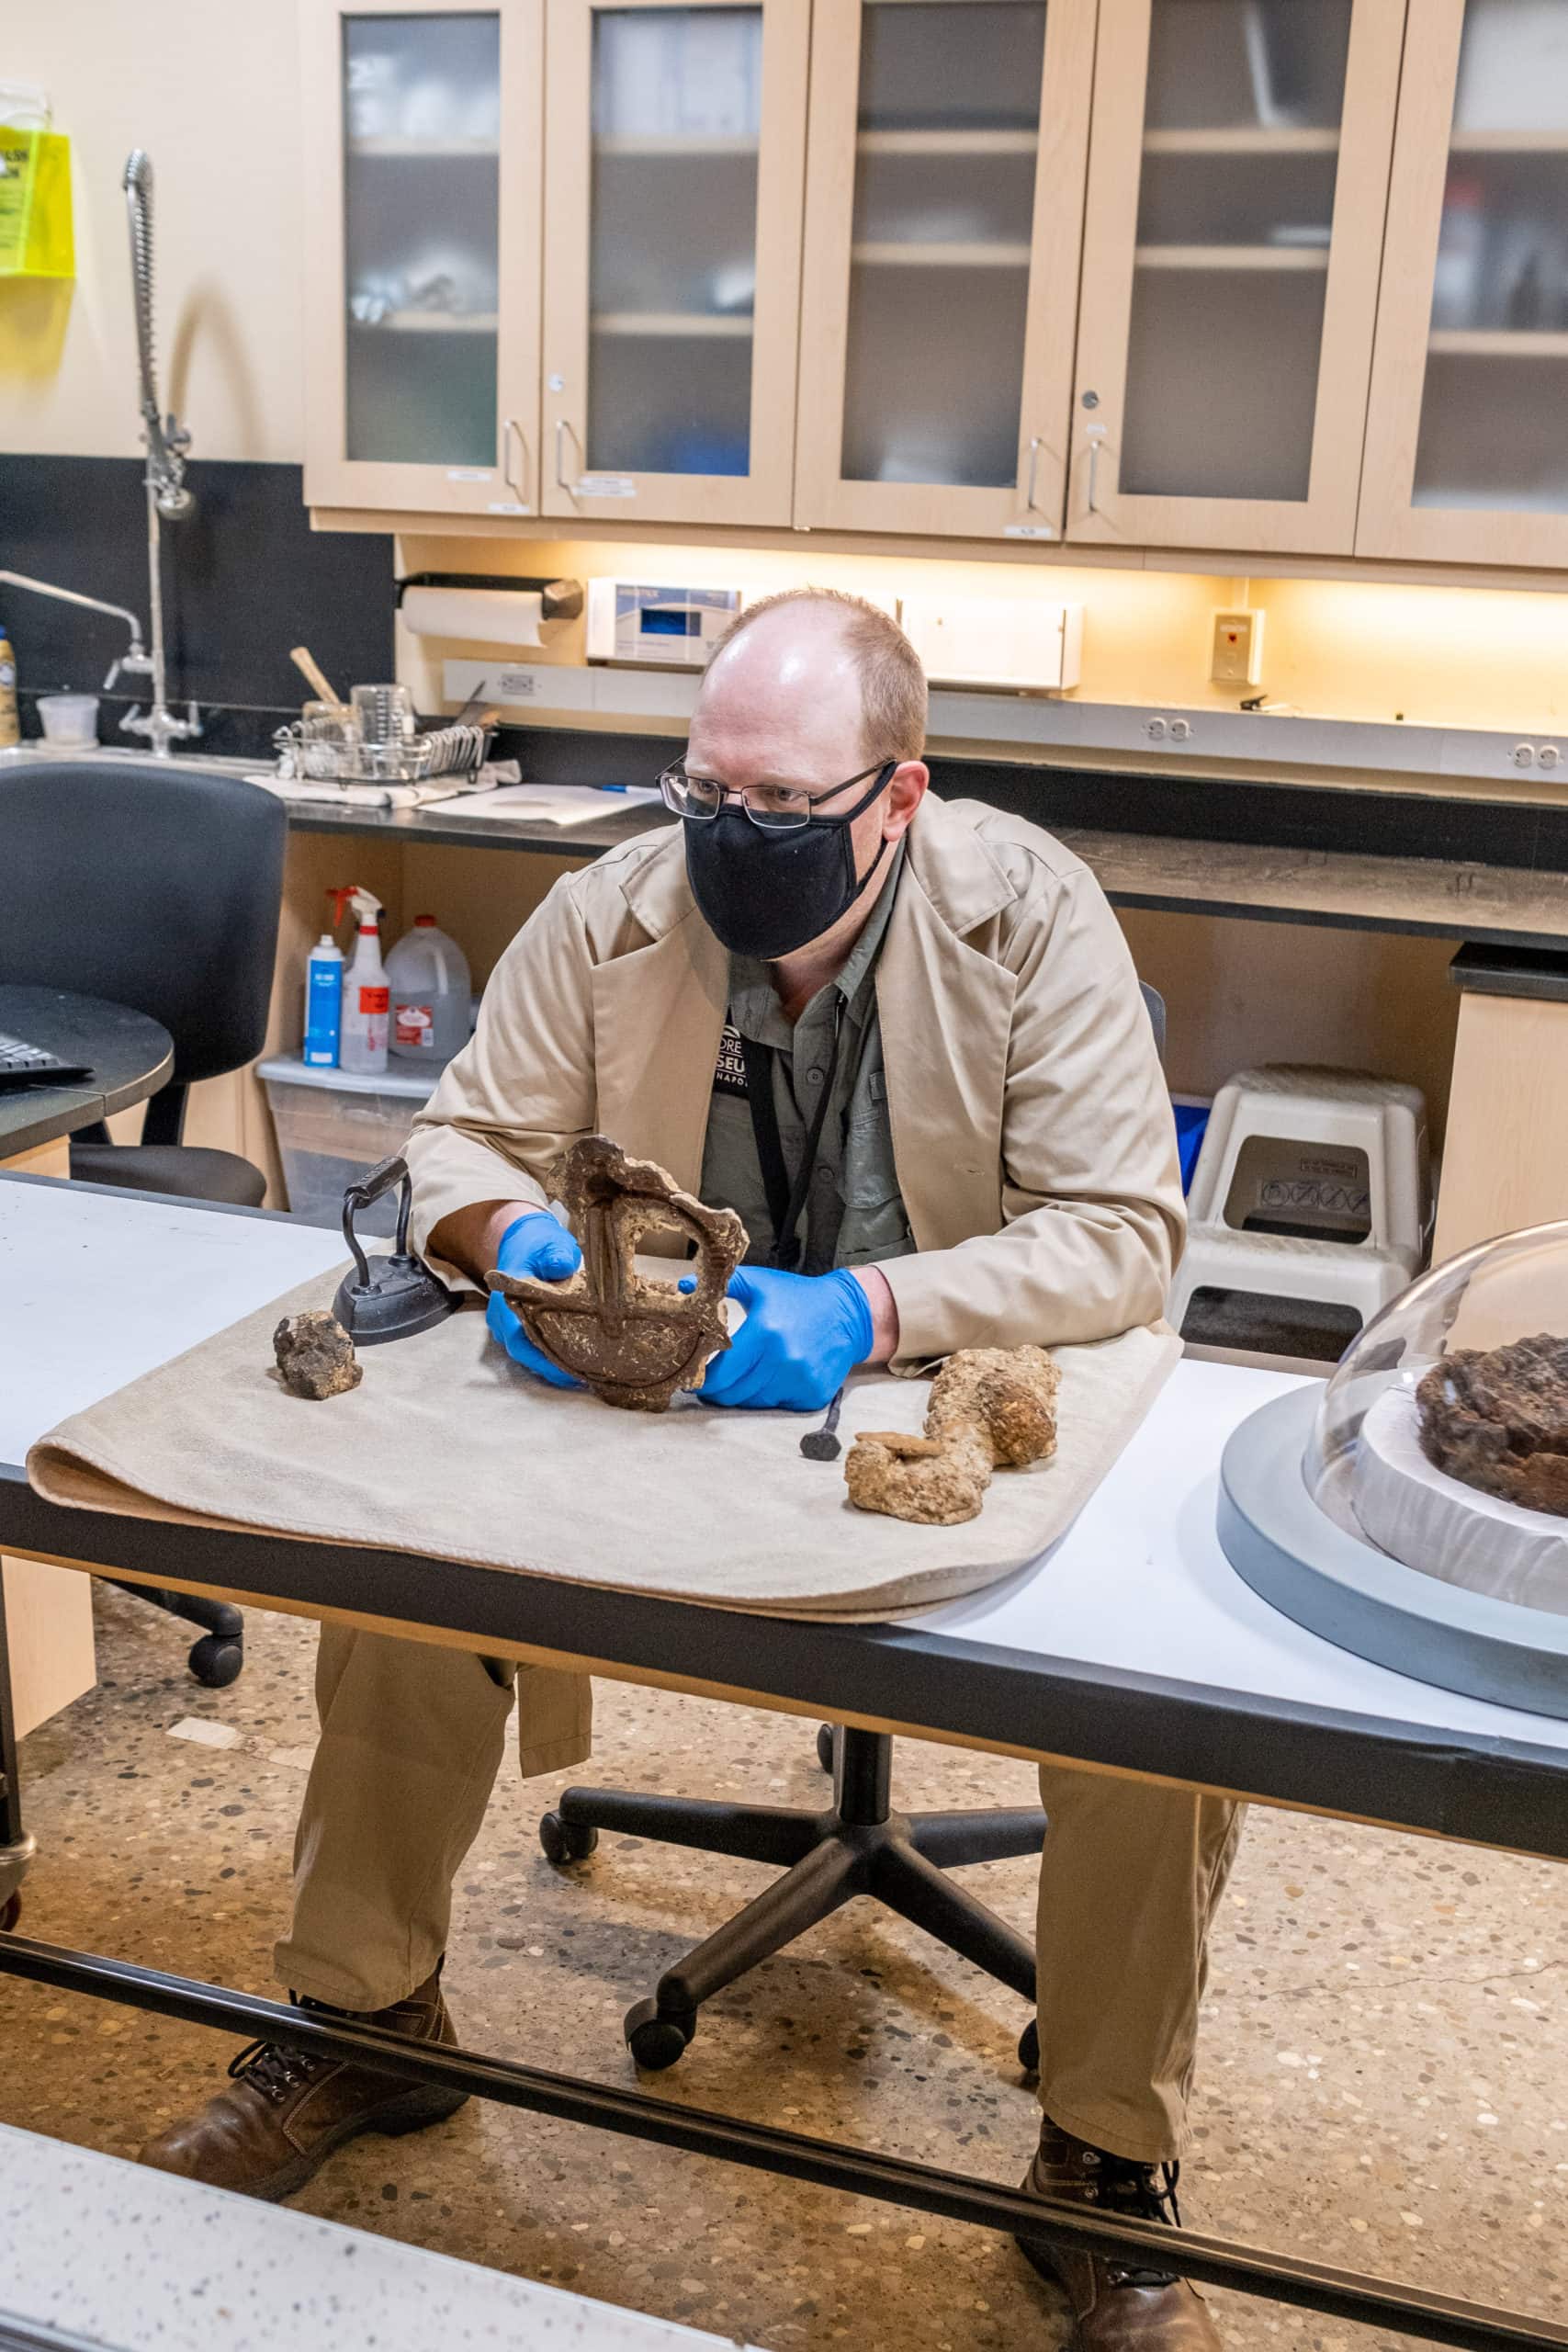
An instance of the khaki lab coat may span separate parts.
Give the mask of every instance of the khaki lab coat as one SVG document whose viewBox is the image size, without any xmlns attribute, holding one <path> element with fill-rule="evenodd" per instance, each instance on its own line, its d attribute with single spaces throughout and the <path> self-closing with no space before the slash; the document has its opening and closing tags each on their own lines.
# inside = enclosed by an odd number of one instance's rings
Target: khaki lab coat
<svg viewBox="0 0 1568 2352">
<path fill-rule="evenodd" d="M 961 1346 L 1089 1341 L 1158 1317 L 1185 1227 L 1174 1130 L 1151 1027 L 1122 935 L 1092 873 L 1049 833 L 987 805 L 926 798 L 917 814 L 875 978 L 897 1172 L 918 1252 L 883 1266 L 901 1322 L 897 1370 L 914 1371 Z M 423 1254 L 433 1230 L 452 1212 L 494 1199 L 547 1202 L 555 1162 L 580 1136 L 600 1131 L 696 1191 L 728 980 L 728 955 L 696 912 L 678 826 L 637 837 L 558 883 L 495 967 L 472 1042 L 449 1066 L 406 1147 L 413 1182 L 412 1243 Z M 560 1769 L 588 1754 L 587 1679 L 538 1668 L 522 1679 L 524 1770 Z"/>
</svg>

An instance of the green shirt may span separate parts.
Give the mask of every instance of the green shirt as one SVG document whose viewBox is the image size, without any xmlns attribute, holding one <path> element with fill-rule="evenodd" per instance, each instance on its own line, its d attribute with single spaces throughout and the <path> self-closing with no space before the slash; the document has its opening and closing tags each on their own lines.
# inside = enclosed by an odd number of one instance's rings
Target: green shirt
<svg viewBox="0 0 1568 2352">
<path fill-rule="evenodd" d="M 903 846 L 842 971 L 810 1000 L 792 1027 L 782 1010 L 764 963 L 736 955 L 730 958 L 728 1012 L 710 1102 L 700 1193 L 708 1205 L 734 1207 L 750 1234 L 749 1263 L 767 1263 L 773 1245 L 773 1230 L 747 1098 L 741 1037 L 771 1048 L 775 1109 L 786 1170 L 794 1182 L 831 1059 L 835 1016 L 840 1021 L 838 1066 L 800 1227 L 805 1245 L 798 1270 L 808 1274 L 902 1256 L 915 1250 L 895 1170 L 875 988 L 875 969 L 902 869 Z"/>
</svg>

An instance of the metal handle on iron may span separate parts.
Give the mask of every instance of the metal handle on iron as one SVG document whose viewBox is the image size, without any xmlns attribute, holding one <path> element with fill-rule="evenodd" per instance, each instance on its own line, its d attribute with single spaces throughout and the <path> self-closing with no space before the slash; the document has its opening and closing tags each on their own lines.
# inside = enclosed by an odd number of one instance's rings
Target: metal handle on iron
<svg viewBox="0 0 1568 2352">
<path fill-rule="evenodd" d="M 502 472 L 507 487 L 512 490 L 518 503 L 525 506 L 527 503 L 526 476 L 528 451 L 527 439 L 519 422 L 514 417 L 507 416 L 502 423 Z M 522 454 L 521 479 L 514 479 L 510 460 L 513 435 Z"/>
<path fill-rule="evenodd" d="M 1026 510 L 1032 512 L 1036 510 L 1036 492 L 1039 453 L 1043 446 L 1043 435 L 1032 435 L 1028 445 L 1029 456 L 1025 503 Z"/>
<path fill-rule="evenodd" d="M 1089 447 L 1089 476 L 1086 493 L 1087 509 L 1091 514 L 1100 512 L 1097 502 L 1098 467 L 1100 448 L 1106 437 L 1107 429 L 1102 424 L 1087 427 L 1086 437 Z"/>
<path fill-rule="evenodd" d="M 412 1203 L 412 1184 L 405 1159 L 397 1152 L 375 1166 L 360 1180 L 344 1190 L 342 1221 L 343 1235 L 355 1261 L 359 1283 L 369 1283 L 369 1263 L 354 1228 L 356 1215 L 385 1195 L 396 1184 L 401 1184 L 395 1249 L 398 1255 L 407 1255 L 407 1230 Z"/>
</svg>

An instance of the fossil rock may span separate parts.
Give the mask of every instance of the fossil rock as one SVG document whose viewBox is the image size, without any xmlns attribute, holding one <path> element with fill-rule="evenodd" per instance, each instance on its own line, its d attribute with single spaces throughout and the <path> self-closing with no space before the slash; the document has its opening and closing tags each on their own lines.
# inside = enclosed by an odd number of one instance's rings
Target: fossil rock
<svg viewBox="0 0 1568 2352">
<path fill-rule="evenodd" d="M 746 1227 L 733 1210 L 713 1210 L 682 1190 L 655 1162 L 632 1159 L 603 1136 L 591 1136 L 570 1148 L 559 1174 L 560 1195 L 583 1251 L 583 1266 L 565 1283 L 514 1278 L 496 1270 L 486 1278 L 517 1315 L 532 1344 L 610 1405 L 662 1412 L 677 1391 L 699 1385 L 707 1359 L 729 1345 L 724 1302 L 728 1283 L 747 1246 Z M 645 1232 L 671 1227 L 696 1241 L 698 1257 L 667 1283 L 638 1274 L 634 1256 Z M 684 1295 L 675 1285 L 682 1275 L 695 1276 L 695 1289 Z"/>
<path fill-rule="evenodd" d="M 350 1336 L 332 1314 L 323 1309 L 310 1309 L 278 1323 L 273 1336 L 278 1377 L 293 1394 L 318 1401 L 354 1389 L 362 1379 L 362 1368 L 355 1358 Z"/>
<path fill-rule="evenodd" d="M 1461 1350 L 1442 1359 L 1423 1376 L 1416 1389 L 1422 1448 L 1436 1466 L 1472 1487 L 1530 1509 L 1568 1516 L 1568 1339 L 1542 1334 L 1489 1351 Z"/>
<path fill-rule="evenodd" d="M 977 1516 L 995 1466 L 1023 1466 L 1054 1453 L 1056 1440 L 1055 1404 L 1060 1371 L 1045 1349 L 1027 1346 L 1012 1350 L 962 1350 L 949 1359 L 932 1383 L 922 1437 L 886 1431 L 863 1432 L 846 1458 L 845 1476 L 851 1500 L 858 1507 L 920 1523 L 952 1525 Z"/>
</svg>

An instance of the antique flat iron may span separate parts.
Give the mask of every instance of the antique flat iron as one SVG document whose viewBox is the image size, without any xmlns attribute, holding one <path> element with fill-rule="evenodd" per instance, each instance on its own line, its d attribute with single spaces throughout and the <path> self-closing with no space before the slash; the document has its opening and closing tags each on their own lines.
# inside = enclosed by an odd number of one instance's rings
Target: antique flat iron
<svg viewBox="0 0 1568 2352">
<path fill-rule="evenodd" d="M 711 1210 L 651 1161 L 632 1159 L 605 1136 L 581 1138 L 565 1156 L 558 1180 L 561 1199 L 583 1251 L 583 1266 L 566 1282 L 519 1279 L 493 1270 L 486 1279 L 513 1310 L 533 1344 L 606 1403 L 631 1409 L 663 1411 L 678 1390 L 695 1386 L 710 1356 L 730 1345 L 724 1305 L 728 1283 L 748 1245 L 746 1227 L 734 1210 Z M 695 1244 L 694 1285 L 689 1292 L 640 1274 L 634 1261 L 640 1238 L 654 1227 L 673 1228 Z"/>
<path fill-rule="evenodd" d="M 333 1314 L 356 1347 L 370 1346 L 411 1336 L 441 1322 L 459 1306 L 458 1296 L 409 1250 L 407 1237 L 412 1194 L 410 1173 L 401 1154 L 393 1154 L 344 1191 L 342 1225 L 344 1237 L 355 1261 L 354 1269 L 343 1278 L 333 1302 Z M 356 1216 L 396 1186 L 401 1186 L 393 1253 L 369 1260 L 354 1229 Z"/>
</svg>

